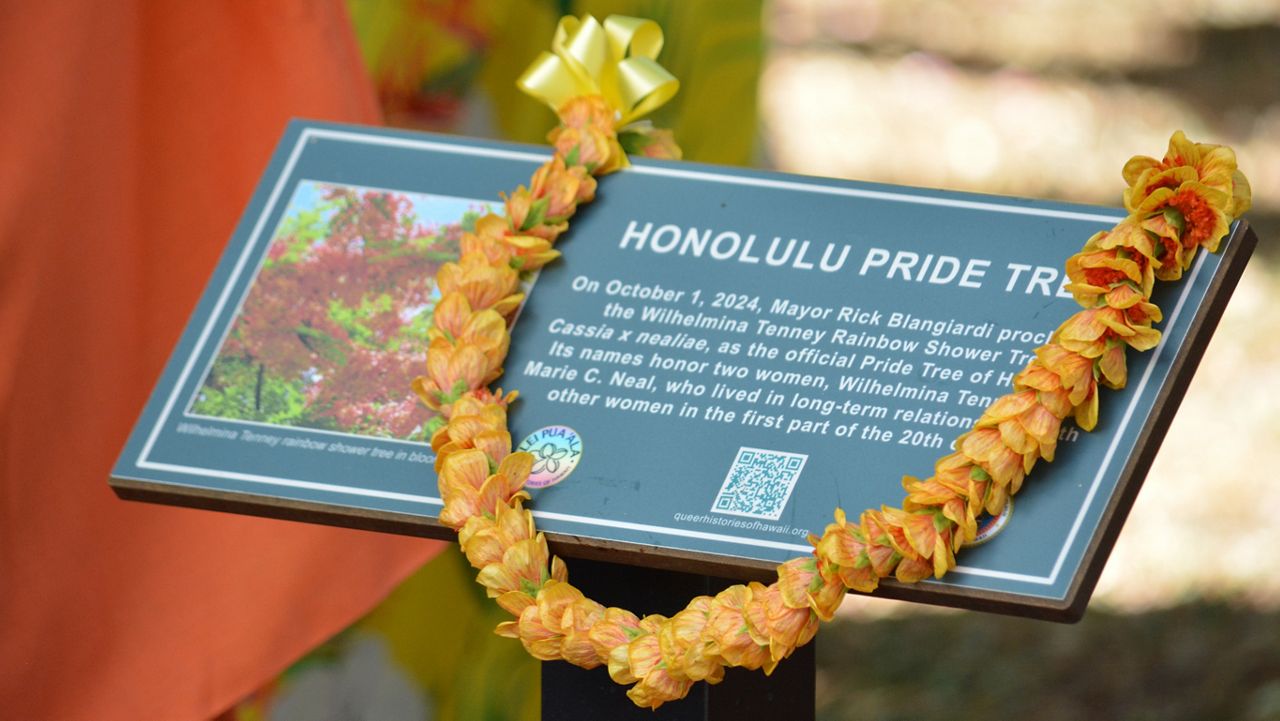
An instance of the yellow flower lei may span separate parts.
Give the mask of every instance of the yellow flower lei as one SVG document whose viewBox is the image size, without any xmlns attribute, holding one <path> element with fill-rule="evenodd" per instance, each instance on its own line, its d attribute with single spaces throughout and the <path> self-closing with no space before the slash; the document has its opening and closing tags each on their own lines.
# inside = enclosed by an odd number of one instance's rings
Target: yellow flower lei
<svg viewBox="0 0 1280 721">
<path fill-rule="evenodd" d="M 1110 230 L 1097 233 L 1066 264 L 1070 290 L 1084 309 L 1065 321 L 1014 380 L 1012 392 L 994 401 L 925 480 L 905 476 L 902 508 L 868 509 L 853 523 L 840 508 L 820 537 L 809 537 L 815 552 L 779 565 L 775 583 L 735 585 L 713 596 L 699 596 L 671 618 L 603 607 L 569 584 L 565 563 L 550 556 L 544 536 L 537 531 L 522 488 L 534 464 L 531 453 L 513 452 L 505 410 L 516 394 L 486 388 L 500 375 L 510 339 L 506 325 L 524 297 L 517 292 L 520 273 L 535 270 L 559 255 L 551 246 L 579 205 L 594 198 L 597 177 L 626 165 L 618 127 L 653 105 L 644 98 L 674 92 L 671 81 L 645 63 L 650 89 L 617 90 L 618 66 L 639 49 L 651 60 L 661 46 L 661 34 L 633 43 L 636 33 L 652 33 L 652 23 L 610 17 L 604 25 L 568 17 L 557 32 L 554 56 L 539 58 L 520 83 L 557 109 L 561 124 L 548 137 L 556 151 L 525 186 L 505 197 L 506 217 L 487 215 L 463 238 L 461 259 L 441 267 L 436 280 L 442 294 L 430 329 L 426 376 L 415 379 L 413 389 L 448 421 L 431 437 L 442 498 L 441 522 L 457 531 L 461 548 L 490 596 L 517 619 L 498 626 L 497 634 L 520 639 L 531 655 L 545 661 L 561 659 L 588 669 L 605 664 L 616 683 L 633 685 L 627 694 L 638 706 L 654 708 L 685 696 L 696 681 L 718 682 L 729 665 L 768 672 L 815 635 L 819 620 L 830 621 L 849 589 L 868 593 L 890 574 L 907 584 L 954 569 L 956 552 L 975 537 L 977 515 L 1001 512 L 1038 460 L 1053 461 L 1060 424 L 1069 416 L 1086 432 L 1097 424 L 1099 384 L 1117 389 L 1126 385 L 1126 349 L 1149 350 L 1159 342 L 1161 310 L 1150 301 L 1155 280 L 1178 280 L 1200 247 L 1214 253 L 1230 226 L 1250 205 L 1250 188 L 1230 148 L 1190 142 L 1180 131 L 1174 134 L 1163 160 L 1136 156 L 1124 166 L 1126 218 Z M 622 129 L 628 149 L 659 157 L 680 156 L 668 131 Z"/>
</svg>

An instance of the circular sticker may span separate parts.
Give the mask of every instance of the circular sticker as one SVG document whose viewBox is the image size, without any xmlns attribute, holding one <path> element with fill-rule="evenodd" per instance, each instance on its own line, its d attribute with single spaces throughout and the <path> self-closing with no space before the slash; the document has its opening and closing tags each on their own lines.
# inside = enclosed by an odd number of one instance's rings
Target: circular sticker
<svg viewBox="0 0 1280 721">
<path fill-rule="evenodd" d="M 986 543 L 1004 530 L 1013 512 L 1013 502 L 1011 498 L 1007 500 L 1005 508 L 998 515 L 983 514 L 977 518 L 977 530 L 974 540 L 963 545 L 970 547 L 978 546 Z"/>
<path fill-rule="evenodd" d="M 526 487 L 535 489 L 549 487 L 562 481 L 577 467 L 582 455 L 582 445 L 580 436 L 571 427 L 556 425 L 542 428 L 532 433 L 518 445 L 518 450 L 530 453 L 535 457 L 531 473 L 526 483 Z"/>
</svg>

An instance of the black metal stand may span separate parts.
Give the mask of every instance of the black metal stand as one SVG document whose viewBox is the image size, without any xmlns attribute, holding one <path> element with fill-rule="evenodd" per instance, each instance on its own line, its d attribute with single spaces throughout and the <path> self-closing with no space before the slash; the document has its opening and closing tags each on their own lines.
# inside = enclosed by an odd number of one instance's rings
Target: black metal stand
<svg viewBox="0 0 1280 721">
<path fill-rule="evenodd" d="M 656 711 L 638 708 L 625 696 L 627 688 L 614 683 L 604 667 L 586 671 L 562 662 L 542 663 L 542 721 L 583 721 L 635 719 L 649 721 L 723 721 L 770 717 L 799 721 L 815 718 L 815 658 L 813 641 L 778 666 L 772 675 L 729 668 L 722 683 L 714 686 L 698 682 L 685 699 L 667 704 Z M 706 576 L 646 569 L 575 559 L 571 565 L 571 581 L 590 597 L 607 606 L 621 606 L 642 615 L 648 613 L 674 614 L 696 595 L 712 595 L 735 582 Z"/>
</svg>

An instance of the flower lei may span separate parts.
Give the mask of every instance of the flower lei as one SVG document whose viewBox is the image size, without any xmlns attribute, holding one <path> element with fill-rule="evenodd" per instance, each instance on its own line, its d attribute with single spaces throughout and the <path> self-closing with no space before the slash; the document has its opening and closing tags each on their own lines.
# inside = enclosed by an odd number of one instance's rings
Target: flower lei
<svg viewBox="0 0 1280 721">
<path fill-rule="evenodd" d="M 1250 206 L 1250 188 L 1229 147 L 1190 142 L 1180 131 L 1173 135 L 1164 158 L 1134 157 L 1124 166 L 1126 218 L 1110 230 L 1097 233 L 1066 264 L 1070 291 L 1084 308 L 1065 321 L 1013 381 L 1013 391 L 993 402 L 924 480 L 905 476 L 903 506 L 866 510 L 852 522 L 840 508 L 820 537 L 810 536 L 813 554 L 781 563 L 775 583 L 735 585 L 713 596 L 699 596 L 671 618 L 597 604 L 568 582 L 566 564 L 552 556 L 525 503 L 530 497 L 522 488 L 533 467 L 532 454 L 513 451 L 505 411 L 517 395 L 486 387 L 500 376 L 509 343 L 508 322 L 524 297 L 518 290 L 520 274 L 537 269 L 560 255 L 552 246 L 580 204 L 593 200 L 597 177 L 625 166 L 627 150 L 657 157 L 680 157 L 669 131 L 621 126 L 630 116 L 595 83 L 564 100 L 543 96 L 558 112 L 560 124 L 548 137 L 556 153 L 532 175 L 531 184 L 505 196 L 506 216 L 486 215 L 462 238 L 460 261 L 443 265 L 436 276 L 441 295 L 428 336 L 427 375 L 412 382 L 417 395 L 446 420 L 431 439 L 444 507 L 439 520 L 458 532 L 460 545 L 490 597 L 517 619 L 498 625 L 497 634 L 520 639 L 531 655 L 545 661 L 561 659 L 588 669 L 603 665 L 638 706 L 654 708 L 686 695 L 695 681 L 719 682 L 728 665 L 770 671 L 814 636 L 819 622 L 831 619 L 848 591 L 872 592 L 889 575 L 904 583 L 942 576 L 956 566 L 955 553 L 976 535 L 976 517 L 1000 512 L 1039 460 L 1053 461 L 1060 424 L 1070 416 L 1086 432 L 1097 424 L 1099 385 L 1118 390 L 1126 384 L 1126 349 L 1149 350 L 1159 342 L 1161 310 L 1150 301 L 1155 280 L 1179 279 L 1201 247 L 1215 253 L 1231 222 Z M 561 62 L 574 72 L 575 58 L 562 50 L 585 31 L 601 27 L 592 20 L 567 18 L 557 33 L 556 57 L 542 57 L 534 67 Z"/>
</svg>

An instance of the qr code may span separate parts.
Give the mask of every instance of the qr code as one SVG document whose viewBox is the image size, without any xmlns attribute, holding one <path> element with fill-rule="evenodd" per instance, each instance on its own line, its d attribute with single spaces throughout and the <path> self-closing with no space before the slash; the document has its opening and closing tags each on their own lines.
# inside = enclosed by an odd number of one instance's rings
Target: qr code
<svg viewBox="0 0 1280 721">
<path fill-rule="evenodd" d="M 743 447 L 739 451 L 711 508 L 712 512 L 778 520 L 787 503 L 807 460 L 807 455 L 780 451 Z"/>
</svg>

